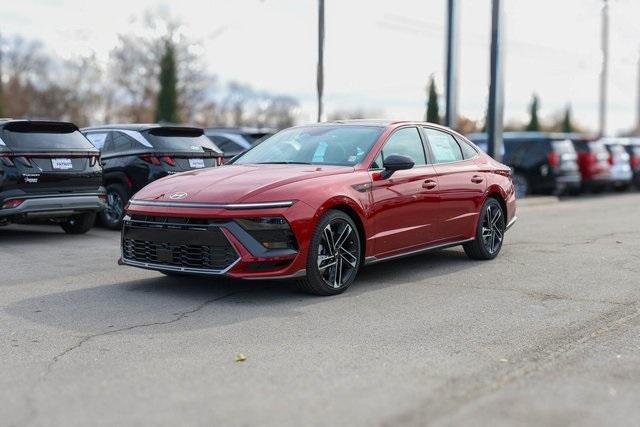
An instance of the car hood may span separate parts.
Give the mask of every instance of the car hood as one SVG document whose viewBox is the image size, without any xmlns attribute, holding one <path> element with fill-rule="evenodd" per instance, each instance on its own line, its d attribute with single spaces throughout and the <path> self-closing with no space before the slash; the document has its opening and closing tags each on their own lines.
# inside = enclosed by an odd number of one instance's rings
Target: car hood
<svg viewBox="0 0 640 427">
<path fill-rule="evenodd" d="M 272 190 L 293 183 L 306 181 L 325 176 L 353 172 L 353 167 L 316 165 L 263 165 L 233 165 L 189 171 L 169 176 L 156 181 L 146 186 L 133 197 L 138 200 L 176 201 L 171 196 L 180 193 L 179 202 L 224 203 L 235 203 L 243 201 L 276 201 L 274 200 L 260 200 L 260 194 Z M 291 194 L 284 194 L 280 200 L 295 199 Z"/>
</svg>

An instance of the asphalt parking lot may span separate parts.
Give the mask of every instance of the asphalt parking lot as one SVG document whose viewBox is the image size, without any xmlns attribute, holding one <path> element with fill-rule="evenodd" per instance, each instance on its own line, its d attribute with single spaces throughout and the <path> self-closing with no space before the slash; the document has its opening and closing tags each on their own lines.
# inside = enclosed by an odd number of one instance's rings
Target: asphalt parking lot
<svg viewBox="0 0 640 427">
<path fill-rule="evenodd" d="M 341 296 L 324 298 L 296 293 L 290 284 L 221 281 L 164 277 L 158 273 L 117 266 L 119 234 L 98 228 L 83 236 L 71 236 L 52 226 L 12 226 L 0 228 L 0 424 L 5 425 L 367 425 L 638 425 L 640 410 L 640 193 L 536 204 L 518 208 L 519 221 L 509 233 L 502 254 L 493 262 L 470 261 L 459 248 L 368 267 L 351 289 Z M 246 355 L 246 361 L 235 362 L 237 352 Z"/>
</svg>

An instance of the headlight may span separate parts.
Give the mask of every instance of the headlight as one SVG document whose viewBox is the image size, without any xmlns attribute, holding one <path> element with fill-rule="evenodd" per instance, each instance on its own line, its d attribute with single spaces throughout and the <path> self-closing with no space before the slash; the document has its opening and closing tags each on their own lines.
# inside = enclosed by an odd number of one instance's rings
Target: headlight
<svg viewBox="0 0 640 427">
<path fill-rule="evenodd" d="M 281 216 L 273 217 L 240 218 L 235 220 L 239 225 L 267 249 L 290 249 L 297 250 L 297 244 L 295 238 L 287 221 Z"/>
</svg>

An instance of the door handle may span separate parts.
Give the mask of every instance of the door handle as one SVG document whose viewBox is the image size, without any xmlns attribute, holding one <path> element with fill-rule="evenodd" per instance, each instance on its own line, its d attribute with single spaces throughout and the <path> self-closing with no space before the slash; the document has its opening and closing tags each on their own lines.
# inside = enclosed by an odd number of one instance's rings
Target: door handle
<svg viewBox="0 0 640 427">
<path fill-rule="evenodd" d="M 483 176 L 475 175 L 471 178 L 471 182 L 476 183 L 482 183 L 484 180 Z"/>
<path fill-rule="evenodd" d="M 429 179 L 423 182 L 422 187 L 425 189 L 433 189 L 437 186 L 437 182 L 433 180 Z"/>
</svg>

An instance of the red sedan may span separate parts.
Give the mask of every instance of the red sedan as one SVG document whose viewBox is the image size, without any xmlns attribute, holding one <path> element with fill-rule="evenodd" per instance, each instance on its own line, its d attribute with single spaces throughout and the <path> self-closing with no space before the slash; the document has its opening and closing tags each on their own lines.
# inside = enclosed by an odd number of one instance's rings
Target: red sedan
<svg viewBox="0 0 640 427">
<path fill-rule="evenodd" d="M 248 151 L 227 166 L 179 173 L 153 182 L 140 191 L 129 201 L 123 227 L 121 264 L 161 271 L 166 274 L 223 275 L 246 279 L 297 278 L 302 289 L 315 294 L 328 295 L 340 293 L 352 284 L 361 266 L 436 249 L 460 245 L 472 259 L 493 259 L 500 251 L 506 230 L 515 222 L 515 196 L 510 169 L 492 159 L 461 135 L 447 128 L 420 122 L 359 120 L 295 127 L 281 131 Z"/>
</svg>

